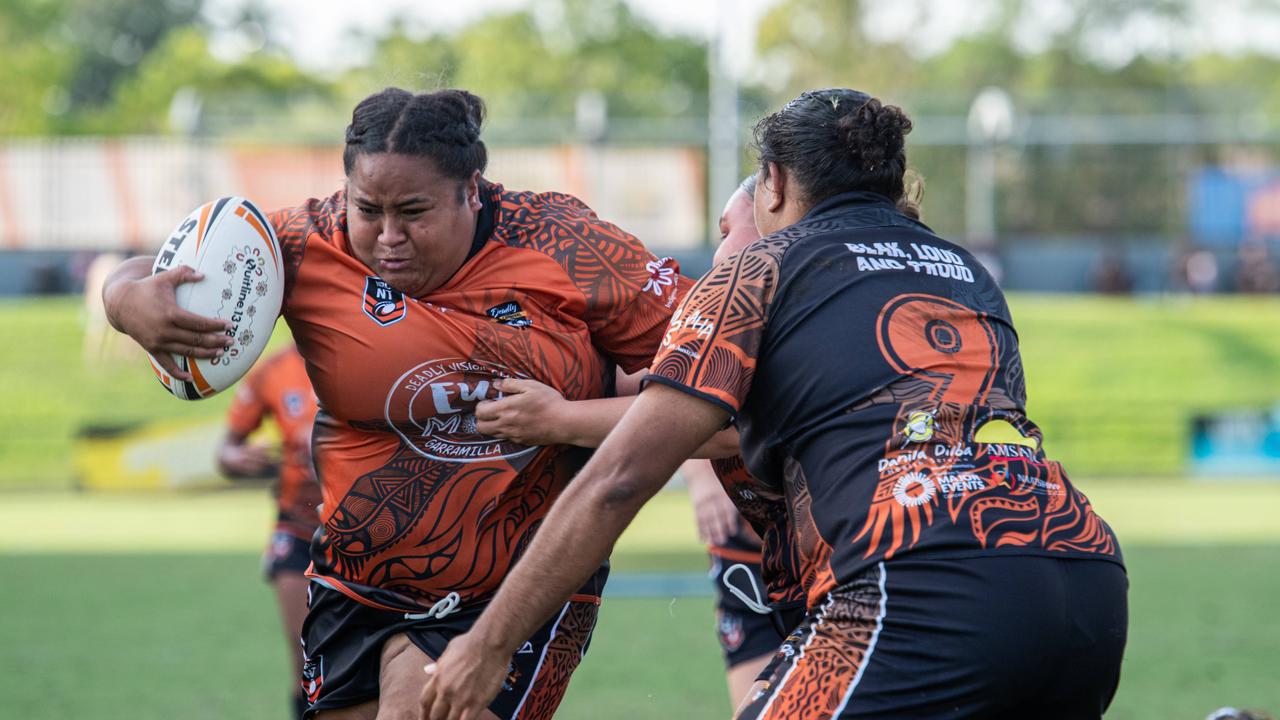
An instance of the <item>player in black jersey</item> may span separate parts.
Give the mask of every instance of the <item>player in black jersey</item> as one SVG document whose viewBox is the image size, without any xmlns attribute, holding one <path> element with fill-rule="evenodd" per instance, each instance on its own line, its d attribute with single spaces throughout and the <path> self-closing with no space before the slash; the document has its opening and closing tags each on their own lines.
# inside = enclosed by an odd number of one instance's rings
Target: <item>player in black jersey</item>
<svg viewBox="0 0 1280 720">
<path fill-rule="evenodd" d="M 481 619 L 431 666 L 422 701 L 432 720 L 467 717 L 496 692 L 509 656 L 595 568 L 635 513 L 686 456 L 727 422 L 736 423 L 750 480 L 726 488 L 745 516 L 762 529 L 766 556 L 784 557 L 807 601 L 807 614 L 776 655 L 738 718 L 1101 718 L 1116 690 L 1127 630 L 1127 583 L 1117 539 L 1046 451 L 1040 429 L 1029 419 L 1017 337 L 1000 287 L 968 251 L 938 236 L 903 209 L 908 119 L 900 110 L 852 89 L 806 92 L 755 127 L 760 163 L 754 208 L 763 238 L 706 274 L 673 316 L 642 393 L 557 504 Z"/>
</svg>

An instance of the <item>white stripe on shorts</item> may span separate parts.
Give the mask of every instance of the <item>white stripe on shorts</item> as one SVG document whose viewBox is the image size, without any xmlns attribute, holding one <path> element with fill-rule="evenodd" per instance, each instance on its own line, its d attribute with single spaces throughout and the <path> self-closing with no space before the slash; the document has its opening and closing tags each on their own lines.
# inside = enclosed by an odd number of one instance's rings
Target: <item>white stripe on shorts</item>
<svg viewBox="0 0 1280 720">
<path fill-rule="evenodd" d="M 876 626 L 864 656 L 857 672 L 840 705 L 832 715 L 833 720 L 839 717 L 845 709 L 861 679 L 870 661 L 878 640 L 886 613 L 887 600 L 886 581 L 887 574 L 884 563 L 882 560 L 878 565 L 880 576 L 879 582 L 880 600 Z"/>
<path fill-rule="evenodd" d="M 550 647 L 556 636 L 561 623 L 572 602 L 570 601 L 565 604 L 555 623 L 547 640 L 544 645 L 542 653 L 531 677 L 525 693 L 522 697 L 511 717 L 513 719 L 518 718 L 523 707 L 529 695 L 537 682 L 539 674 L 544 663 Z"/>
</svg>

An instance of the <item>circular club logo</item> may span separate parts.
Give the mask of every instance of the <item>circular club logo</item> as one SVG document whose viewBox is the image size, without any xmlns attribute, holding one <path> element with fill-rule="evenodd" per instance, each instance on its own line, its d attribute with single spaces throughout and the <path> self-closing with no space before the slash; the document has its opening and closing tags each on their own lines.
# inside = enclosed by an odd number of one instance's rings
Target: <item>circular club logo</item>
<svg viewBox="0 0 1280 720">
<path fill-rule="evenodd" d="M 480 400 L 501 397 L 493 386 L 494 380 L 515 375 L 502 366 L 459 358 L 444 358 L 424 362 L 402 375 L 393 386 L 386 400 L 385 419 L 408 445 L 421 455 L 430 459 L 454 462 L 478 462 L 502 459 L 509 460 L 530 454 L 539 449 L 481 434 L 476 429 L 475 406 Z"/>
</svg>

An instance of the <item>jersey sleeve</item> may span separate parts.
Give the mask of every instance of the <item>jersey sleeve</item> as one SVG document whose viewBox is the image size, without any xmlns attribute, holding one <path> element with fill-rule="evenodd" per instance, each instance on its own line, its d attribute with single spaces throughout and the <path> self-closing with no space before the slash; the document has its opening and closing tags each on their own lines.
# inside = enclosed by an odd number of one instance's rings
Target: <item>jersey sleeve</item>
<svg viewBox="0 0 1280 720">
<path fill-rule="evenodd" d="M 557 260 L 586 301 L 585 320 L 597 348 L 628 373 L 642 370 L 649 364 L 675 307 L 692 286 L 692 281 L 680 275 L 678 263 L 671 257 L 660 258 L 648 250 L 639 239 L 597 216 L 590 208 L 572 196 L 547 192 L 530 199 L 530 209 L 542 210 L 532 239 L 537 246 Z"/>
<path fill-rule="evenodd" d="M 736 417 L 750 389 L 771 304 L 777 288 L 781 256 L 785 242 L 762 240 L 716 266 L 696 284 L 672 317 L 645 382 L 661 382 L 716 404 Z"/>
<path fill-rule="evenodd" d="M 288 306 L 291 291 L 302 261 L 304 250 L 309 239 L 317 235 L 326 241 L 332 238 L 337 230 L 345 227 L 345 193 L 339 192 L 326 199 L 311 199 L 301 205 L 268 213 L 268 220 L 274 229 L 283 257 L 285 288 L 283 308 Z"/>
<path fill-rule="evenodd" d="M 228 411 L 227 424 L 229 432 L 246 437 L 260 427 L 269 409 L 261 385 L 262 372 L 255 371 L 239 383 Z"/>
</svg>

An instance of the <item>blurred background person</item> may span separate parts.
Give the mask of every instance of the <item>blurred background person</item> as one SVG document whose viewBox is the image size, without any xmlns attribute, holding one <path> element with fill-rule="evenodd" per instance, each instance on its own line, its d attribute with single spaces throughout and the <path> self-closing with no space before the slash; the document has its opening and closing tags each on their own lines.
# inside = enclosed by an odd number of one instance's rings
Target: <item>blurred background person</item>
<svg viewBox="0 0 1280 720">
<path fill-rule="evenodd" d="M 1134 279 L 1126 259 L 1122 251 L 1114 248 L 1107 248 L 1100 252 L 1091 269 L 1090 282 L 1090 289 L 1095 292 L 1106 295 L 1126 295 L 1131 294 L 1134 288 Z"/>
<path fill-rule="evenodd" d="M 1234 277 L 1235 292 L 1247 294 L 1271 294 L 1280 291 L 1280 271 L 1273 259 L 1268 244 L 1261 240 L 1249 240 L 1242 243 L 1239 248 Z"/>
<path fill-rule="evenodd" d="M 1175 254 L 1170 277 L 1171 289 L 1177 293 L 1188 293 L 1194 295 L 1212 294 L 1218 290 L 1220 273 L 1218 259 L 1210 249 L 1196 247 L 1183 244 Z"/>
<path fill-rule="evenodd" d="M 306 374 L 305 364 L 293 345 L 260 359 L 250 373 L 237 384 L 226 420 L 227 431 L 217 451 L 217 465 L 223 473 L 232 479 L 252 479 L 273 476 L 272 491 L 276 506 L 276 523 L 263 557 L 262 570 L 275 590 L 291 664 L 288 686 L 291 706 L 296 720 L 300 720 L 308 702 L 300 686 L 302 664 L 301 627 L 306 614 L 309 581 L 304 574 L 310 564 L 310 543 L 320 523 L 321 488 L 315 475 L 311 454 L 312 429 L 317 411 L 315 393 Z M 250 441 L 252 436 L 269 418 L 280 434 L 278 448 Z"/>
</svg>

